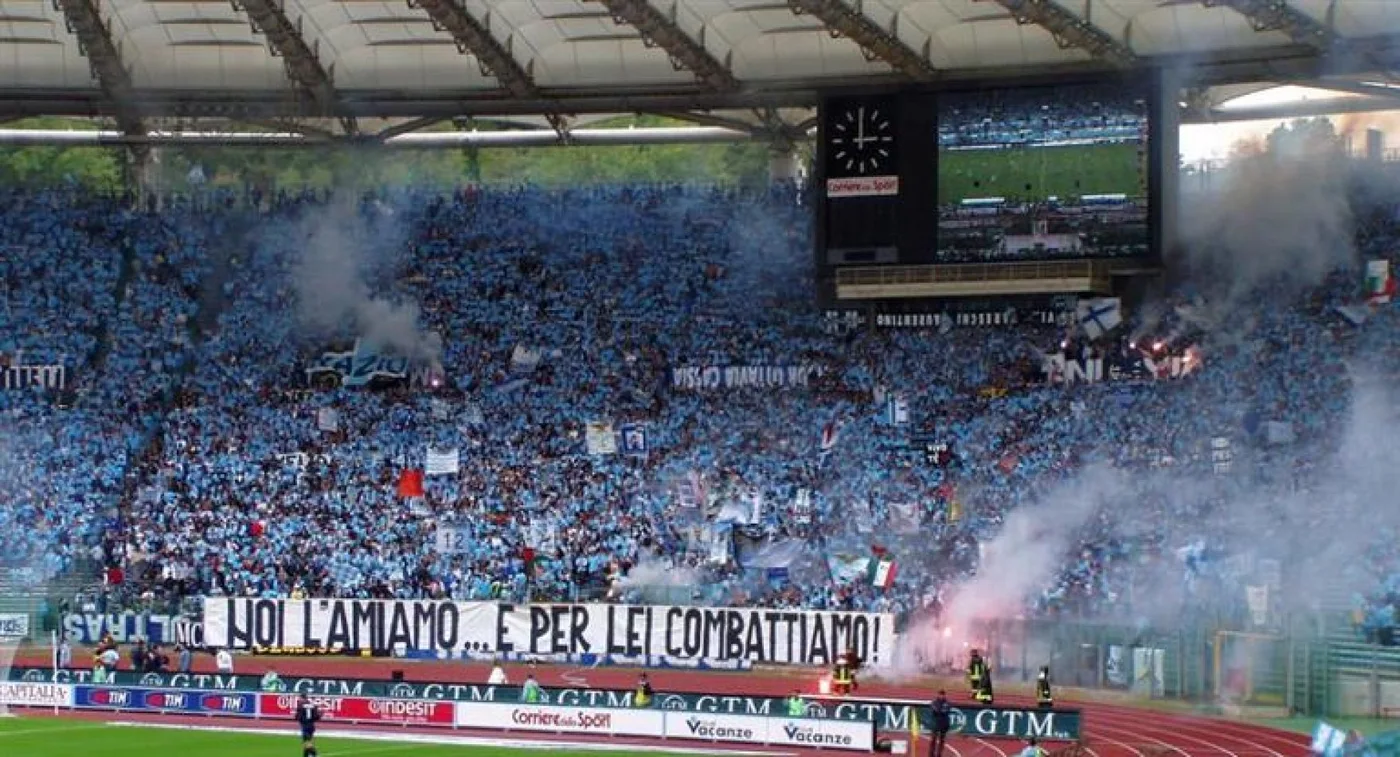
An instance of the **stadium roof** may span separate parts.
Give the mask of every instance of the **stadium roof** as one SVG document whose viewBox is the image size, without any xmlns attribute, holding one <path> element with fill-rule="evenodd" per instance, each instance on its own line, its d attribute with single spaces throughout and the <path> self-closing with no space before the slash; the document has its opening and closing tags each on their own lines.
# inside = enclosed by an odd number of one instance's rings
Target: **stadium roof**
<svg viewBox="0 0 1400 757">
<path fill-rule="evenodd" d="M 395 135 L 455 116 L 504 117 L 563 130 L 587 115 L 644 112 L 676 115 L 708 125 L 779 133 L 807 127 L 819 91 L 918 82 L 946 83 L 991 78 L 1050 77 L 1151 66 L 1182 70 L 1199 84 L 1185 104 L 1188 121 L 1227 117 L 1216 108 L 1227 99 L 1281 81 L 1300 82 L 1360 95 L 1340 102 L 1343 110 L 1396 108 L 1389 69 L 1400 66 L 1400 0 L 934 0 L 220 0 L 0 0 L 0 120 L 34 114 L 111 117 L 126 134 L 142 133 L 158 119 L 222 118 L 365 134 L 388 127 Z"/>
</svg>

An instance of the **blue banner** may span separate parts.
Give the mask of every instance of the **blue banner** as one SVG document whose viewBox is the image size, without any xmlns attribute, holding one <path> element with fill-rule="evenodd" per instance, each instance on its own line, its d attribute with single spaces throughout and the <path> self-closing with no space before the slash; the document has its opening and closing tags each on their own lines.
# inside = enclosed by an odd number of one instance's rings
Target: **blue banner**
<svg viewBox="0 0 1400 757">
<path fill-rule="evenodd" d="M 381 354 L 361 341 L 357 341 L 354 350 L 349 352 L 327 352 L 312 360 L 307 369 L 308 376 L 334 372 L 340 376 L 342 386 L 351 387 L 364 386 L 377 379 L 404 380 L 409 379 L 410 365 L 408 358 L 395 357 Z"/>
<path fill-rule="evenodd" d="M 78 708 L 190 713 L 253 717 L 257 714 L 257 695 L 251 692 L 180 690 L 164 690 L 111 686 L 80 686 L 74 690 L 74 705 Z"/>
<path fill-rule="evenodd" d="M 179 644 L 199 648 L 203 646 L 202 625 L 198 619 L 179 616 L 125 612 L 116 614 L 70 614 L 63 617 L 63 632 L 71 643 L 87 646 L 95 645 L 105 636 L 110 634 L 116 643 L 129 644 L 141 639 L 149 643 L 168 645 Z"/>
</svg>

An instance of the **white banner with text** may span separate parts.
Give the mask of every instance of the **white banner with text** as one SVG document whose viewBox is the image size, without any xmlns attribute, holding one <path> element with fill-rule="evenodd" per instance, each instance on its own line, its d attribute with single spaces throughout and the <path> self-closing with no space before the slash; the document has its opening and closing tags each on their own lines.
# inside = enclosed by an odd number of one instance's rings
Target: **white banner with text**
<svg viewBox="0 0 1400 757">
<path fill-rule="evenodd" d="M 893 615 L 829 611 L 792 611 L 771 609 L 583 604 L 517 605 L 489 602 L 354 600 L 294 600 L 207 598 L 204 603 L 203 627 L 205 644 L 213 648 L 249 649 L 261 647 L 372 651 L 431 652 L 447 657 L 464 652 L 530 655 L 596 654 L 634 656 L 657 655 L 685 661 L 727 662 L 741 660 L 757 664 L 830 666 L 841 653 L 851 650 L 873 668 L 892 666 L 896 641 Z"/>
</svg>

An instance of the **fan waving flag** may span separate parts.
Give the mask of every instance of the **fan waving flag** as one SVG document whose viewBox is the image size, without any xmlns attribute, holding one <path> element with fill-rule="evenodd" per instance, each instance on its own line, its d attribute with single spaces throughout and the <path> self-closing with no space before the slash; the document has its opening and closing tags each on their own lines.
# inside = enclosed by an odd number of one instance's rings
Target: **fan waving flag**
<svg viewBox="0 0 1400 757">
<path fill-rule="evenodd" d="M 893 586 L 897 573 L 897 563 L 891 559 L 882 559 L 872 558 L 869 563 L 868 574 L 871 584 L 879 588 L 887 589 Z"/>
<path fill-rule="evenodd" d="M 430 476 L 437 475 L 457 475 L 460 470 L 460 459 L 459 448 L 444 449 L 428 448 L 426 462 L 426 474 Z"/>
<path fill-rule="evenodd" d="M 1121 301 L 1117 298 L 1099 298 L 1095 299 L 1078 300 L 1077 308 L 1077 321 L 1080 328 L 1089 339 L 1097 339 L 1112 330 L 1122 322 L 1121 311 Z"/>
<path fill-rule="evenodd" d="M 418 498 L 424 496 L 424 474 L 422 470 L 414 469 L 403 470 L 400 476 L 397 487 L 397 494 L 403 498 Z"/>
</svg>

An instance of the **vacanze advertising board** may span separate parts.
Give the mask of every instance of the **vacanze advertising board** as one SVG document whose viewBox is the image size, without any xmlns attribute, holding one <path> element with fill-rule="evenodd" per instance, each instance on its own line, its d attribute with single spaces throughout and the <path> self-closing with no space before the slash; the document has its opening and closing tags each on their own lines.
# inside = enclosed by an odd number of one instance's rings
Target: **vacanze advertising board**
<svg viewBox="0 0 1400 757">
<path fill-rule="evenodd" d="M 341 714 L 361 707 L 358 700 L 411 700 L 415 702 L 481 703 L 520 705 L 520 686 L 492 686 L 455 683 L 419 683 L 317 678 L 283 677 L 284 693 L 261 695 L 271 704 L 298 693 L 341 701 Z M 547 689 L 545 695 L 551 713 L 561 708 L 598 709 L 704 715 L 777 716 L 787 712 L 782 698 L 726 695 L 657 693 L 652 708 L 635 709 L 632 691 L 589 689 Z M 121 672 L 107 685 L 92 685 L 90 671 L 60 671 L 56 684 L 81 684 L 93 689 L 132 689 L 146 705 L 136 709 L 155 709 L 145 694 L 200 691 L 198 712 L 238 714 L 238 708 L 223 704 L 214 707 L 209 694 L 258 696 L 258 676 L 228 676 L 197 674 L 138 674 Z M 986 738 L 1078 740 L 1081 729 L 1081 713 L 1073 710 L 1039 710 L 971 706 L 955 707 L 952 714 L 953 731 Z M 806 712 L 809 719 L 851 722 L 873 722 L 881 732 L 908 733 L 911 707 L 919 707 L 919 723 L 926 729 L 932 718 L 927 705 L 903 700 L 857 700 L 811 699 Z M 409 717 L 425 717 L 429 723 L 441 723 L 442 713 L 420 716 L 405 712 L 398 721 L 391 707 L 363 705 L 369 715 L 345 719 L 415 722 Z M 20 683 L 51 683 L 52 670 L 33 668 L 11 669 L 11 680 Z M 115 708 L 110 702 L 101 706 L 89 695 L 89 705 Z M 346 698 L 358 701 L 347 705 Z"/>
<path fill-rule="evenodd" d="M 204 602 L 203 635 L 205 644 L 214 648 L 314 648 L 435 653 L 446 658 L 462 651 L 550 655 L 595 653 L 633 656 L 663 655 L 673 659 L 827 666 L 850 648 L 872 667 L 891 666 L 895 650 L 894 620 L 892 615 L 866 613 L 665 606 L 626 606 L 591 604 L 516 605 L 491 602 L 351 600 L 280 600 L 209 598 Z"/>
</svg>

